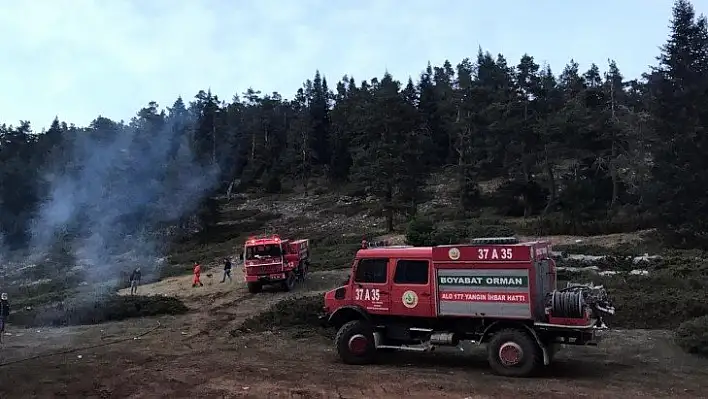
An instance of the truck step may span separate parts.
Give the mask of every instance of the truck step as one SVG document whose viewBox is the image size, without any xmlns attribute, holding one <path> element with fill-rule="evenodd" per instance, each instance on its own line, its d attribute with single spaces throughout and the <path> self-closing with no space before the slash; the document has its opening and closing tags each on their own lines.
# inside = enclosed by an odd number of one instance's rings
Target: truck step
<svg viewBox="0 0 708 399">
<path fill-rule="evenodd" d="M 380 345 L 375 348 L 380 349 L 391 349 L 403 351 L 422 352 L 432 351 L 436 348 L 433 346 L 408 346 L 384 345 Z"/>
</svg>

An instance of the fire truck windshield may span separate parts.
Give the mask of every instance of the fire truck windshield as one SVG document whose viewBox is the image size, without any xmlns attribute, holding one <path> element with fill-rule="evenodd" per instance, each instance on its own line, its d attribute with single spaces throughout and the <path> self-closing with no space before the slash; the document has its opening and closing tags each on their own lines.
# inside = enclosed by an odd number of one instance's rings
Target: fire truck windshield
<svg viewBox="0 0 708 399">
<path fill-rule="evenodd" d="M 250 246 L 246 248 L 246 260 L 260 259 L 264 258 L 273 257 L 281 257 L 281 250 L 280 245 L 274 244 L 268 244 L 266 245 L 262 245 Z"/>
</svg>

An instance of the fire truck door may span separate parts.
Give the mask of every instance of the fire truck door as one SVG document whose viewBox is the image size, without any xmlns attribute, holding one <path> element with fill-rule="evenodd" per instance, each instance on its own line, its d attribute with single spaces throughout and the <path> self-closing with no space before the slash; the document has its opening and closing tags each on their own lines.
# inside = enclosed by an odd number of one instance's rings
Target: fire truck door
<svg viewBox="0 0 708 399">
<path fill-rule="evenodd" d="M 354 275 L 352 299 L 354 303 L 360 306 L 373 314 L 379 314 L 384 315 L 389 313 L 391 300 L 390 293 L 390 282 L 388 276 L 388 270 L 389 258 L 363 258 L 358 261 Z"/>
<path fill-rule="evenodd" d="M 434 315 L 434 302 L 432 298 L 432 285 L 430 279 L 430 261 L 417 259 L 418 260 L 397 259 L 395 263 L 395 269 L 392 275 L 391 301 L 392 315 L 426 317 L 430 317 Z"/>
</svg>

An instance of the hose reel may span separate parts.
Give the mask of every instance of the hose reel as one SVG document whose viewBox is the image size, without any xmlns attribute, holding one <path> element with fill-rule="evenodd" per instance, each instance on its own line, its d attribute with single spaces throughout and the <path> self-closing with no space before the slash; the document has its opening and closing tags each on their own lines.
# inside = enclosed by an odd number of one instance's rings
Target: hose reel
<svg viewBox="0 0 708 399">
<path fill-rule="evenodd" d="M 584 318 L 584 313 L 585 303 L 582 292 L 576 291 L 554 291 L 551 300 L 551 309 L 553 317 L 572 318 Z"/>
</svg>

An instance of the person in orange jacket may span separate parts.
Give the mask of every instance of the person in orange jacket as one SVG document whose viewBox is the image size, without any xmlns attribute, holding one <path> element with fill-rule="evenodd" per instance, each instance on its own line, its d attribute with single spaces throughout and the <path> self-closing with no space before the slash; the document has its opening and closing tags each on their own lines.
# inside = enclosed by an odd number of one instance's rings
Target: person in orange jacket
<svg viewBox="0 0 708 399">
<path fill-rule="evenodd" d="M 197 262 L 195 262 L 193 272 L 194 276 L 193 281 L 193 287 L 202 286 L 203 286 L 203 284 L 200 280 L 201 270 L 201 265 Z"/>
</svg>

